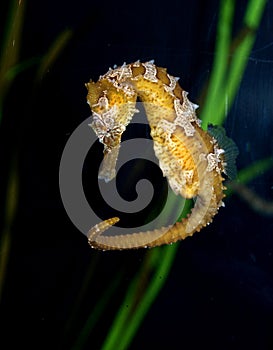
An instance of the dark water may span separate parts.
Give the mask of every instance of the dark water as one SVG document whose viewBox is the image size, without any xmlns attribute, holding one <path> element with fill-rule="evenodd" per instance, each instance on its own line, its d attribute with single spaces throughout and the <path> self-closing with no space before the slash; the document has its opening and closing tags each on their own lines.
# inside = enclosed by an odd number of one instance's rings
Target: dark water
<svg viewBox="0 0 273 350">
<path fill-rule="evenodd" d="M 145 251 L 99 253 L 90 249 L 85 238 L 70 221 L 63 207 L 59 192 L 58 176 L 60 159 L 66 142 L 75 128 L 90 115 L 84 83 L 91 78 L 95 80 L 111 66 L 137 60 L 146 61 L 153 59 L 158 66 L 167 67 L 170 73 L 181 78 L 180 82 L 184 89 L 190 92 L 190 99 L 196 102 L 210 74 L 213 61 L 219 1 L 173 1 L 160 4 L 155 2 L 108 2 L 81 1 L 27 1 L 21 46 L 21 60 L 42 57 L 60 32 L 66 29 L 74 31 L 71 40 L 42 80 L 36 81 L 37 62 L 18 75 L 6 99 L 3 122 L 1 126 L 1 187 L 6 187 L 11 155 L 17 152 L 20 193 L 17 217 L 12 229 L 12 243 L 2 304 L 1 339 L 5 339 L 7 345 L 0 344 L 1 349 L 11 349 L 17 339 L 23 347 L 39 349 L 71 349 L 84 323 L 115 274 L 122 275 L 120 285 L 107 309 L 90 334 L 84 349 L 99 349 L 127 287 L 144 259 Z M 200 347 L 223 349 L 273 349 L 273 218 L 256 212 L 238 196 L 233 196 L 215 218 L 212 224 L 180 244 L 175 262 L 165 286 L 150 310 L 129 349 L 196 349 Z M 273 1 L 269 0 L 238 92 L 225 124 L 228 135 L 234 139 L 240 151 L 237 164 L 239 170 L 264 157 L 272 157 L 273 149 L 272 133 L 273 127 L 273 60 L 272 21 Z M 272 186 L 273 174 L 271 170 L 255 178 L 248 186 L 262 198 L 272 202 Z M 103 149 L 98 145 L 96 153 L 89 156 L 85 171 L 90 175 L 90 181 L 84 176 L 87 191 L 91 198 L 97 187 L 95 170 Z M 247 1 L 236 1 L 234 33 L 238 32 Z M 75 304 L 81 289 L 85 291 L 79 306 Z M 158 187 L 165 187 L 164 181 Z M 5 205 L 2 197 L 1 208 Z"/>
</svg>

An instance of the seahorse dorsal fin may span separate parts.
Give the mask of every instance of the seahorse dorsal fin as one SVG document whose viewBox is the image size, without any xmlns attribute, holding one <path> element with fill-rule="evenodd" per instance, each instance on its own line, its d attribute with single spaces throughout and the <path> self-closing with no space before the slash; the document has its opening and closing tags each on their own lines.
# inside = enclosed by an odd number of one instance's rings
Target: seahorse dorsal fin
<svg viewBox="0 0 273 350">
<path fill-rule="evenodd" d="M 220 148 L 224 149 L 224 172 L 228 177 L 231 180 L 235 178 L 237 174 L 236 159 L 239 153 L 238 147 L 236 145 L 233 140 L 226 135 L 226 133 L 225 129 L 221 126 L 210 124 L 208 126 L 208 132 L 211 136 L 215 138 Z"/>
</svg>

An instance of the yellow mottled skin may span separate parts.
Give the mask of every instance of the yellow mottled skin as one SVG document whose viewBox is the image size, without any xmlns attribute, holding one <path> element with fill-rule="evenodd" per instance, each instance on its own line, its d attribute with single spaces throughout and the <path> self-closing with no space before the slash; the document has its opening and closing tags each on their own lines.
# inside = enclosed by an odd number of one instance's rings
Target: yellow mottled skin
<svg viewBox="0 0 273 350">
<path fill-rule="evenodd" d="M 99 79 L 97 83 L 91 82 L 86 84 L 88 91 L 87 99 L 93 113 L 94 121 L 91 125 L 100 138 L 105 147 L 105 154 L 111 155 L 105 161 L 101 177 L 108 181 L 114 174 L 114 169 L 118 150 L 115 146 L 119 145 L 122 133 L 132 117 L 134 111 L 132 107 L 138 97 L 143 102 L 151 129 L 151 133 L 154 143 L 155 153 L 159 160 L 160 166 L 172 189 L 178 194 L 186 198 L 196 198 L 194 206 L 189 216 L 169 227 L 165 227 L 151 231 L 135 233 L 127 235 L 107 236 L 101 234 L 110 226 L 116 223 L 119 218 L 113 218 L 98 224 L 88 232 L 88 241 L 92 247 L 105 250 L 124 249 L 155 246 L 172 243 L 185 238 L 210 223 L 221 205 L 224 194 L 223 178 L 221 174 L 224 170 L 222 151 L 214 138 L 200 127 L 199 122 L 194 112 L 195 106 L 188 100 L 184 91 L 175 79 L 168 74 L 165 68 L 156 67 L 152 62 L 144 63 L 136 62 L 109 71 Z M 110 114 L 112 120 L 108 127 L 100 126 L 101 121 L 107 121 Z M 104 134 L 103 128 L 107 129 L 108 135 Z M 125 126 L 121 130 L 120 125 Z"/>
</svg>

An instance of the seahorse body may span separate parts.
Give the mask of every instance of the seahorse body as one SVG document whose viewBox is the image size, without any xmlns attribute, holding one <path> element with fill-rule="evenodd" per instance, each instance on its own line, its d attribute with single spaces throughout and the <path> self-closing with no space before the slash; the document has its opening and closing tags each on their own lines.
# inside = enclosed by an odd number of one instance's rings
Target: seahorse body
<svg viewBox="0 0 273 350">
<path fill-rule="evenodd" d="M 158 67 L 151 62 L 142 63 L 137 62 L 112 69 L 98 79 L 97 83 L 91 81 L 86 84 L 88 91 L 87 100 L 92 110 L 93 120 L 91 126 L 104 146 L 104 162 L 99 177 L 107 181 L 111 180 L 115 175 L 115 168 L 120 144 L 121 136 L 136 111 L 135 104 L 138 97 L 143 103 L 151 129 L 151 133 L 154 143 L 154 148 L 160 167 L 174 192 L 186 198 L 196 198 L 194 206 L 189 216 L 171 226 L 149 231 L 123 235 L 107 236 L 102 234 L 105 230 L 117 222 L 119 218 L 112 218 L 95 225 L 88 233 L 88 241 L 92 247 L 105 250 L 151 247 L 172 243 L 185 238 L 209 224 L 218 210 L 223 204 L 224 190 L 222 173 L 225 172 L 225 158 L 224 151 L 219 145 L 216 139 L 200 127 L 200 122 L 195 113 L 196 106 L 187 99 L 187 92 L 180 87 L 178 79 L 168 74 L 165 68 Z"/>
</svg>

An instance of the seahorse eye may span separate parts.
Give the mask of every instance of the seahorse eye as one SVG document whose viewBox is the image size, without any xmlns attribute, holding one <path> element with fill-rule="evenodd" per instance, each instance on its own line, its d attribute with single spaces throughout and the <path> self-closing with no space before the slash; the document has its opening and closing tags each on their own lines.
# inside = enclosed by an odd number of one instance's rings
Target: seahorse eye
<svg viewBox="0 0 273 350">
<path fill-rule="evenodd" d="M 108 148 L 112 148 L 116 146 L 120 141 L 120 137 L 114 133 L 113 134 L 112 130 L 108 130 L 103 139 L 103 144 L 107 146 Z"/>
<path fill-rule="evenodd" d="M 106 132 L 104 137 L 103 138 L 103 143 L 107 145 L 109 145 L 112 139 L 113 139 L 111 133 L 107 132 Z"/>
</svg>

